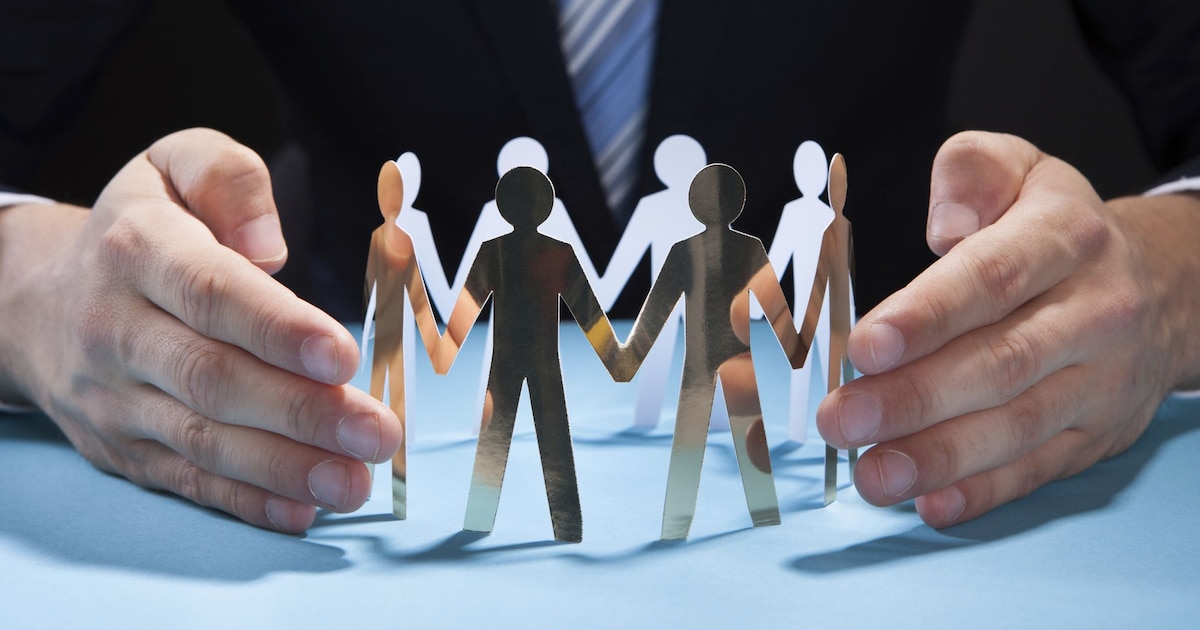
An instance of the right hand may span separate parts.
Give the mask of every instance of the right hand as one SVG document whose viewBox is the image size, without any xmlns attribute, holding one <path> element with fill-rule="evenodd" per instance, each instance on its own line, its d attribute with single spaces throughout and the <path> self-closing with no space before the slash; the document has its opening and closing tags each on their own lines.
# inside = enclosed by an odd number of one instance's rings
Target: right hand
<svg viewBox="0 0 1200 630">
<path fill-rule="evenodd" d="M 312 524 L 317 506 L 340 512 L 357 510 L 369 495 L 370 477 L 364 462 L 384 462 L 399 448 L 402 428 L 394 413 L 377 401 L 347 384 L 359 361 L 354 338 L 332 318 L 298 298 L 268 275 L 282 267 L 287 253 L 265 166 L 254 152 L 211 130 L 187 130 L 163 138 L 126 165 L 104 189 L 91 212 L 66 206 L 11 208 L 0 213 L 0 243 L 20 243 L 0 253 L 0 351 L 16 360 L 0 361 L 0 392 L 14 393 L 41 407 L 59 426 L 81 454 L 97 466 L 150 488 L 167 490 L 265 528 L 301 533 Z"/>
</svg>

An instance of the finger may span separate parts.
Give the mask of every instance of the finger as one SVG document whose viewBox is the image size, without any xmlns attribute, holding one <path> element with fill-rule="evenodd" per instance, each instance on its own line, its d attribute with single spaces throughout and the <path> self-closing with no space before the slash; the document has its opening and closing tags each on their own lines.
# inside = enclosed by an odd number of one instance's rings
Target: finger
<svg viewBox="0 0 1200 630">
<path fill-rule="evenodd" d="M 1087 359 L 1092 347 L 1070 342 L 1074 339 L 1102 339 L 1117 332 L 1122 320 L 1115 311 L 1097 307 L 1082 310 L 1065 306 L 1054 291 L 1030 302 L 999 323 L 960 336 L 936 352 L 884 374 L 866 376 L 846 384 L 822 400 L 817 413 L 817 427 L 827 442 L 840 448 L 852 448 L 911 435 L 950 418 L 1003 405 L 1065 367 Z"/>
<path fill-rule="evenodd" d="M 930 247 L 938 256 L 945 255 L 957 242 L 999 219 L 1018 198 L 1026 176 L 1044 155 L 1032 144 L 1016 136 L 976 131 L 968 131 L 954 135 L 941 146 L 934 160 L 931 176 L 930 206 L 927 227 L 927 240 Z"/>
<path fill-rule="evenodd" d="M 1110 238 L 1110 224 L 1096 209 L 1103 205 L 1074 169 L 1056 160 L 1041 163 L 1046 173 L 1030 174 L 1034 182 L 1001 220 L 973 236 L 968 244 L 953 249 L 905 287 L 863 317 L 851 333 L 847 352 L 857 368 L 866 374 L 876 374 L 896 367 L 928 354 L 967 331 L 999 321 L 1022 304 L 1052 287 L 1073 273 Z M 1053 179 L 1061 184 L 1073 177 L 1083 183 L 1062 191 L 1049 189 L 1041 183 Z"/>
<path fill-rule="evenodd" d="M 1028 495 L 1047 483 L 1076 474 L 1087 468 L 1100 459 L 1102 452 L 1092 436 L 1079 431 L 1064 431 L 1024 457 L 1004 466 L 975 475 L 916 499 L 916 508 L 923 521 L 935 528 L 942 528 L 973 519 L 1000 506 Z"/>
<path fill-rule="evenodd" d="M 358 347 L 350 333 L 326 314 L 304 301 L 237 254 L 217 245 L 201 226 L 148 204 L 127 208 L 122 218 L 107 229 L 101 241 L 100 262 L 119 276 L 133 289 L 202 335 L 239 346 L 267 362 L 319 381 L 335 384 L 348 383 L 358 364 Z M 102 326 L 94 333 L 105 334 Z"/>
<path fill-rule="evenodd" d="M 172 192 L 210 229 L 219 242 L 229 247 L 269 273 L 276 271 L 286 262 L 287 250 L 273 197 L 269 174 L 262 159 L 250 149 L 219 132 L 209 129 L 189 129 L 166 136 L 152 145 L 145 153 L 149 163 L 162 173 Z"/>
<path fill-rule="evenodd" d="M 171 492 L 204 506 L 218 509 L 256 526 L 296 534 L 304 532 L 315 520 L 315 507 L 286 498 L 246 483 L 219 476 L 202 469 L 163 445 L 148 440 L 138 443 L 136 461 L 140 462 L 137 471 L 125 471 L 126 476 L 139 485 Z"/>
<path fill-rule="evenodd" d="M 140 314 L 128 320 L 137 322 L 137 326 L 121 325 L 113 359 L 119 364 L 128 366 L 134 377 L 156 386 L 199 414 L 225 423 L 266 430 L 298 441 L 376 464 L 388 460 L 400 446 L 403 428 L 393 412 L 377 400 L 352 387 L 320 384 L 264 363 L 239 348 L 198 335 L 167 314 L 147 304 Z"/>
<path fill-rule="evenodd" d="M 144 386 L 146 404 L 139 406 L 134 422 L 136 438 L 158 441 L 205 471 L 252 485 L 300 502 L 317 505 L 338 512 L 349 512 L 361 507 L 368 497 L 370 482 L 368 470 L 363 463 L 265 431 L 220 423 L 196 413 L 149 386 Z"/>
<path fill-rule="evenodd" d="M 1071 426 L 1085 413 L 1089 412 L 1086 396 L 1089 385 L 1088 368 L 1070 367 L 1055 373 L 1007 404 L 938 423 L 918 433 L 877 445 L 861 457 L 855 471 L 855 485 L 865 500 L 876 505 L 889 505 L 942 488 L 965 478 L 1006 465 L 1019 459 Z"/>
</svg>

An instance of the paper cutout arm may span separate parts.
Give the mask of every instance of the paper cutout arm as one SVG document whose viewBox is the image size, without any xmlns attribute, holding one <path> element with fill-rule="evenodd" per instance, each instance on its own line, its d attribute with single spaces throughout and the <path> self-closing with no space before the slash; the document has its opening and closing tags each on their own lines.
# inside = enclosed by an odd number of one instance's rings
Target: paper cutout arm
<svg viewBox="0 0 1200 630">
<path fill-rule="evenodd" d="M 821 282 L 819 288 L 814 285 L 815 309 L 811 298 L 801 326 L 797 330 L 794 318 L 778 280 L 776 272 L 768 260 L 750 280 L 750 288 L 779 341 L 794 370 L 803 367 L 813 340 L 823 298 L 825 283 Z M 818 276 L 822 273 L 818 264 Z"/>
<path fill-rule="evenodd" d="M 438 341 L 436 351 L 431 357 L 435 372 L 442 375 L 447 374 L 492 292 L 493 286 L 489 272 L 496 264 L 486 259 L 491 249 L 486 242 L 472 264 L 464 280 L 464 285 L 448 318 L 445 333 Z"/>
<path fill-rule="evenodd" d="M 687 253 L 677 244 L 671 250 L 646 299 L 625 343 L 621 345 L 618 364 L 615 371 L 611 370 L 616 380 L 623 382 L 631 380 L 645 359 L 678 302 L 684 294 L 684 279 L 681 275 L 686 268 L 685 261 L 680 259 Z"/>
<path fill-rule="evenodd" d="M 623 374 L 621 367 L 622 353 L 616 334 L 589 281 L 583 268 L 578 260 L 573 260 L 568 270 L 569 280 L 561 297 L 604 365 L 614 379 L 620 381 Z"/>
</svg>

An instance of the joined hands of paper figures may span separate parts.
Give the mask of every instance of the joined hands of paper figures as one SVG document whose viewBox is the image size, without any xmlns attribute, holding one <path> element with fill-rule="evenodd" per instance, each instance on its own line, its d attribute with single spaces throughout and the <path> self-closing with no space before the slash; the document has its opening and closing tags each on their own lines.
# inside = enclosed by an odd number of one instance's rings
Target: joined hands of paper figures
<svg viewBox="0 0 1200 630">
<path fill-rule="evenodd" d="M 761 240 L 729 227 L 745 206 L 745 184 L 733 167 L 711 164 L 694 176 L 687 202 L 704 230 L 673 245 L 625 343 L 620 343 L 571 245 L 537 232 L 554 207 L 554 189 L 546 175 L 532 167 L 516 167 L 503 175 L 496 187 L 496 206 L 513 231 L 481 244 L 442 335 L 434 320 L 410 238 L 397 224 L 404 184 L 394 162 L 386 163 L 380 173 L 379 200 L 385 223 L 373 233 L 366 289 L 375 288 L 377 308 L 375 351 L 372 364 L 371 393 L 382 400 L 385 375 L 389 383 L 389 403 L 404 423 L 403 296 L 407 290 L 416 324 L 436 373 L 446 374 L 489 298 L 492 302 L 494 344 L 464 530 L 490 532 L 494 526 L 522 385 L 527 382 L 555 539 L 576 542 L 582 540 L 582 522 L 559 354 L 559 299 L 565 302 L 610 375 L 617 381 L 631 381 L 681 299 L 685 324 L 684 370 L 669 469 L 662 530 L 663 539 L 685 539 L 694 515 L 704 450 L 717 382 L 722 384 L 747 504 L 755 527 L 781 522 L 750 346 L 750 293 L 754 294 L 794 369 L 803 365 L 813 339 L 827 284 L 834 307 L 831 320 L 830 389 L 852 374 L 844 357 L 849 324 L 848 266 L 848 225 L 841 213 L 845 188 L 844 163 L 835 155 L 829 195 L 838 216 L 826 231 L 805 317 L 798 330 Z M 407 476 L 404 444 L 393 462 L 393 497 L 396 515 L 404 518 Z"/>
</svg>

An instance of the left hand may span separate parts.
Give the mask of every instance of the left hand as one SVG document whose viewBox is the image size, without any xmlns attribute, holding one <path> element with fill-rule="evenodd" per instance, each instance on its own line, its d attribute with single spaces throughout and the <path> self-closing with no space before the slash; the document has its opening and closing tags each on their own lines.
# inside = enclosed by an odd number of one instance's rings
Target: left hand
<svg viewBox="0 0 1200 630">
<path fill-rule="evenodd" d="M 830 445 L 845 448 L 878 443 L 861 457 L 854 477 L 859 493 L 872 504 L 888 505 L 914 498 L 922 520 L 937 528 L 968 520 L 1127 449 L 1141 434 L 1170 390 L 1200 384 L 1194 317 L 1200 312 L 1200 198 L 1190 195 L 1126 198 L 1103 202 L 1080 172 L 1017 137 L 968 131 L 945 142 L 933 164 L 927 241 L 941 259 L 861 319 L 849 338 L 848 355 L 864 376 L 829 395 L 818 408 L 818 429 Z"/>
</svg>

